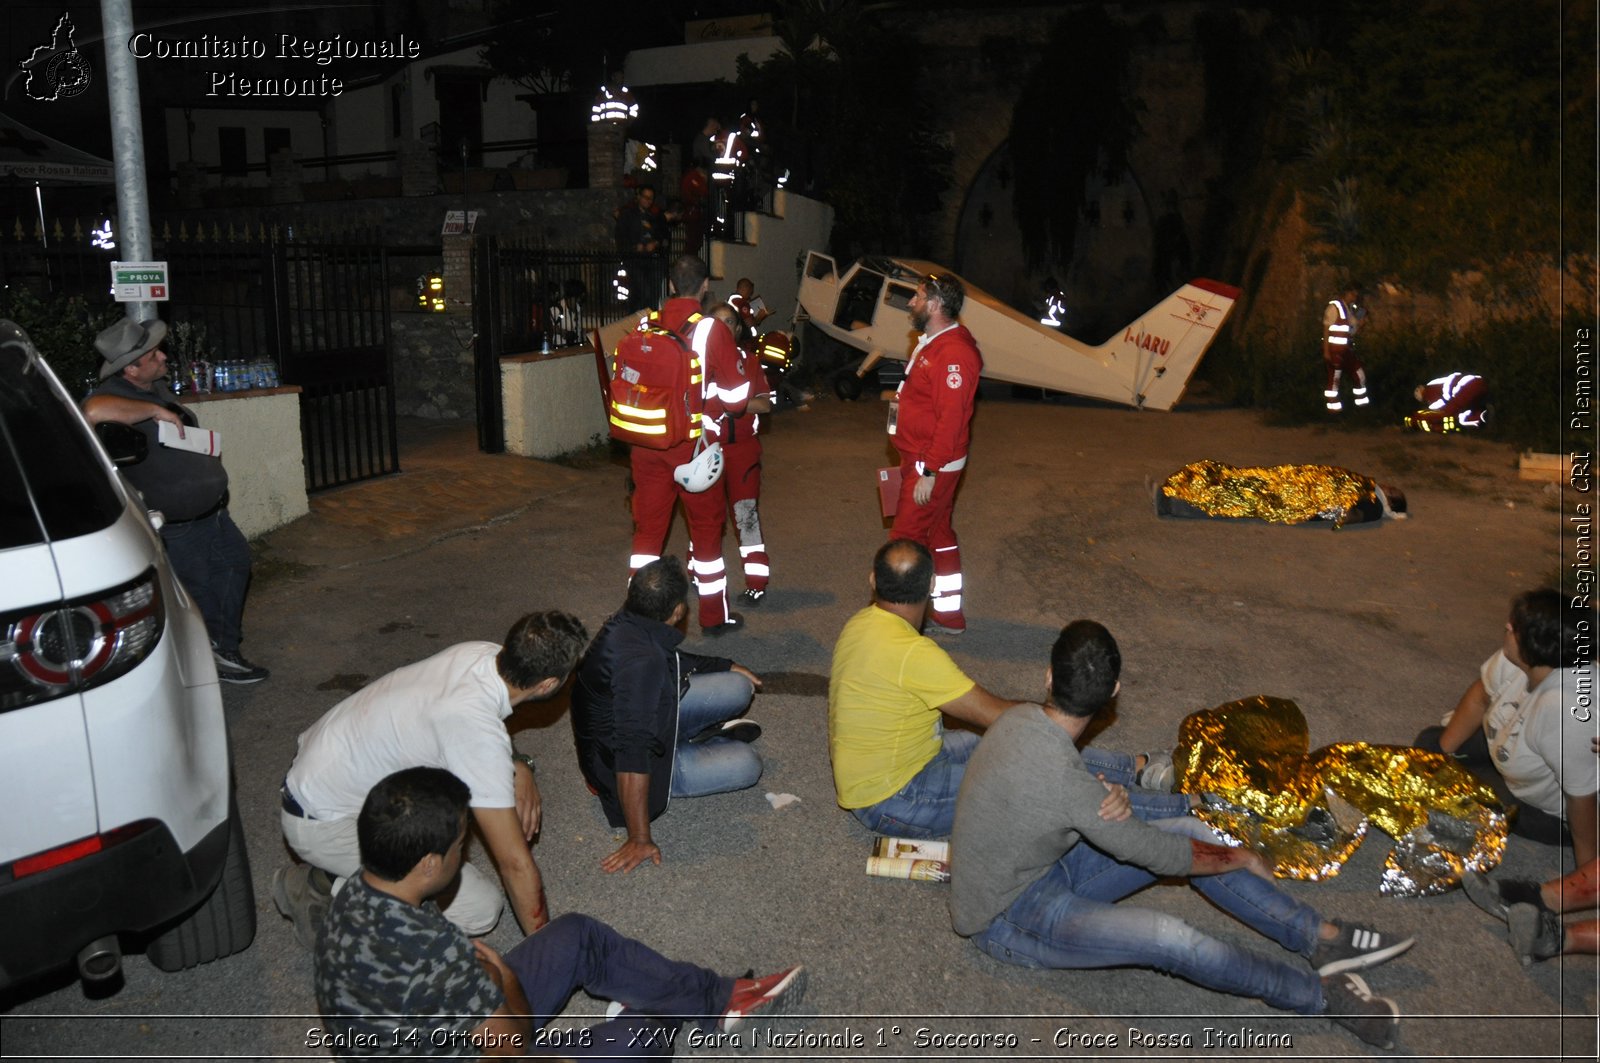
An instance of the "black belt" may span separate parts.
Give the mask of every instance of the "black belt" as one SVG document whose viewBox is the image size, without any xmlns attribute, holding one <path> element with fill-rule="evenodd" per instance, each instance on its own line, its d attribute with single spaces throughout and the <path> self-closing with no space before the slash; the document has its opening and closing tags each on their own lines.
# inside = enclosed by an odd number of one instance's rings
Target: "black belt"
<svg viewBox="0 0 1600 1063">
<path fill-rule="evenodd" d="M 288 788 L 286 778 L 280 786 L 280 803 L 283 811 L 298 818 L 309 819 L 315 818 L 307 814 Z"/>
<path fill-rule="evenodd" d="M 181 520 L 164 520 L 164 526 L 181 526 L 207 519 L 213 516 L 226 507 L 229 495 L 226 491 L 220 500 L 208 510 L 196 516 Z"/>
</svg>

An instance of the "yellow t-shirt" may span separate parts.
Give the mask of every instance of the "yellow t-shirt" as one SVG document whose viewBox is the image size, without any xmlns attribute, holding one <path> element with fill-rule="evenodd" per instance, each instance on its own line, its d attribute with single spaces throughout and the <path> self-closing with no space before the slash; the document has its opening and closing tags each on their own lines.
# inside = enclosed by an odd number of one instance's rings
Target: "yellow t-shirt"
<svg viewBox="0 0 1600 1063">
<path fill-rule="evenodd" d="M 894 614 L 872 604 L 854 615 L 843 629 L 834 649 L 829 689 L 829 744 L 838 803 L 849 810 L 877 803 L 899 791 L 941 750 L 942 720 L 938 707 L 970 692 L 975 685 L 938 645 Z"/>
</svg>

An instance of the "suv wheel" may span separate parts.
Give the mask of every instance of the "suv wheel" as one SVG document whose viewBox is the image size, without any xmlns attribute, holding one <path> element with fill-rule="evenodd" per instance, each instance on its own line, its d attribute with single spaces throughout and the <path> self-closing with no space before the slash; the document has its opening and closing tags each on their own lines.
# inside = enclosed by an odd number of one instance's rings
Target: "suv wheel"
<svg viewBox="0 0 1600 1063">
<path fill-rule="evenodd" d="M 229 819 L 229 848 L 222 874 L 214 891 L 193 913 L 149 943 L 146 954 L 151 963 L 163 971 L 176 971 L 188 968 L 243 951 L 252 942 L 256 927 L 256 912 L 252 881 L 241 818 L 237 806 L 232 805 Z"/>
</svg>

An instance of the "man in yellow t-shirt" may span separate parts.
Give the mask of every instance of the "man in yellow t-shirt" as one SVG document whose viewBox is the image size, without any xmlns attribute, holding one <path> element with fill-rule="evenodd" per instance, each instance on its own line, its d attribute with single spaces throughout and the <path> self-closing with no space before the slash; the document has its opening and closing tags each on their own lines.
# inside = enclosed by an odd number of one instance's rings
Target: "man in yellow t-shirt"
<svg viewBox="0 0 1600 1063">
<path fill-rule="evenodd" d="M 957 795 L 967 759 L 979 740 L 975 731 L 944 731 L 941 713 L 984 729 L 1014 702 L 998 698 L 966 676 L 941 647 L 920 633 L 934 583 L 933 562 L 926 548 L 908 540 L 892 540 L 877 552 L 870 581 L 874 602 L 848 620 L 835 646 L 829 688 L 829 743 L 838 802 L 871 830 L 896 837 L 943 838 L 951 832 Z"/>
</svg>

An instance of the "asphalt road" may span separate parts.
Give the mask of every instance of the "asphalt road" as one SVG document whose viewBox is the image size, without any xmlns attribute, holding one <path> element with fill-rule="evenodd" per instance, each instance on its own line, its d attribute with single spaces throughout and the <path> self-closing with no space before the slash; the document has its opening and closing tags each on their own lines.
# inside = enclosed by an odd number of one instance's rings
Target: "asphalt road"
<svg viewBox="0 0 1600 1063">
<path fill-rule="evenodd" d="M 990 690 L 1019 698 L 1040 696 L 1048 647 L 1062 623 L 1084 615 L 1104 621 L 1120 640 L 1126 662 L 1117 722 L 1096 741 L 1132 751 L 1169 745 L 1184 714 L 1258 692 L 1295 699 L 1309 719 L 1312 745 L 1349 740 L 1402 744 L 1452 705 L 1500 640 L 1510 595 L 1552 579 L 1559 569 L 1560 494 L 1517 479 L 1513 452 L 1478 440 L 1404 436 L 1394 429 L 1271 428 L 1246 411 L 1194 408 L 1163 414 L 987 397 L 980 407 L 970 467 L 956 515 L 967 569 L 968 634 L 950 647 L 958 662 Z M 1043 972 L 1001 967 L 950 932 L 943 886 L 868 878 L 863 872 L 870 836 L 834 805 L 825 740 L 826 679 L 832 642 L 844 620 L 867 600 L 866 568 L 883 537 L 871 475 L 885 460 L 881 404 L 827 402 L 780 418 L 767 442 L 763 511 L 776 588 L 745 632 L 715 645 L 766 677 L 751 715 L 764 725 L 765 778 L 751 791 L 676 803 L 655 826 L 666 862 L 614 877 L 598 867 L 615 842 L 573 763 L 564 699 L 518 712 L 516 745 L 539 759 L 546 825 L 536 847 L 554 911 L 585 910 L 669 954 L 735 973 L 802 962 L 813 968 L 805 1017 L 770 1027 L 800 1046 L 759 1044 L 756 1058 L 1335 1058 L 1380 1055 L 1320 1019 L 1292 1016 L 1145 970 Z M 165 975 L 131 955 L 120 994 L 91 1001 L 77 984 L 45 985 L 0 1017 L 0 1053 L 9 1058 L 326 1058 L 315 1042 L 309 958 L 270 902 L 271 873 L 287 859 L 277 828 L 276 788 L 302 728 L 363 681 L 462 639 L 496 639 L 527 609 L 569 608 L 593 628 L 621 603 L 629 534 L 623 465 L 596 458 L 537 479 L 545 486 L 495 501 L 499 519 L 463 526 L 447 514 L 390 548 L 361 547 L 311 518 L 273 535 L 248 607 L 246 652 L 275 670 L 267 684 L 225 691 L 261 922 L 248 952 L 189 972 Z M 1324 911 L 1418 936 L 1415 949 L 1369 976 L 1375 990 L 1397 997 L 1407 1015 L 1397 1055 L 1437 1059 L 1595 1057 L 1597 973 L 1592 957 L 1518 967 L 1499 928 L 1458 893 L 1427 899 L 1383 899 L 1375 889 L 1390 841 L 1376 829 L 1338 878 L 1286 886 Z M 1331 461 L 1403 486 L 1413 518 L 1350 530 L 1155 519 L 1145 484 L 1206 456 L 1241 465 Z M 1181 886 L 1157 886 L 1137 899 L 1263 951 L 1276 950 Z M 1561 870 L 1561 852 L 1513 839 L 1506 868 L 1541 880 Z M 579 993 L 561 1024 L 600 1014 L 604 1004 Z M 509 916 L 488 940 L 503 949 L 520 938 Z M 766 793 L 800 798 L 775 810 Z M 680 521 L 670 547 L 687 549 Z"/>
</svg>

